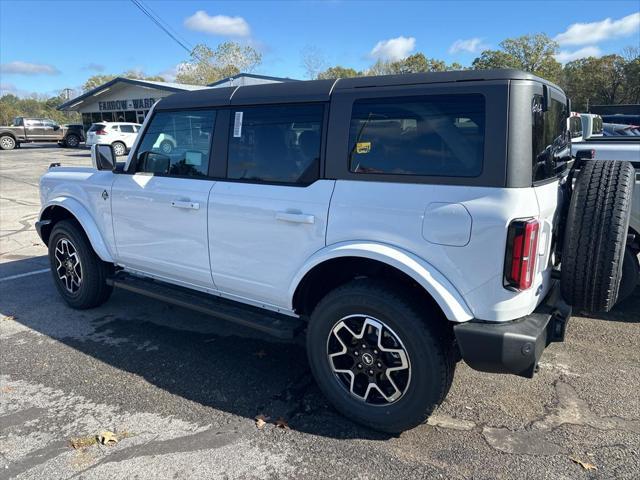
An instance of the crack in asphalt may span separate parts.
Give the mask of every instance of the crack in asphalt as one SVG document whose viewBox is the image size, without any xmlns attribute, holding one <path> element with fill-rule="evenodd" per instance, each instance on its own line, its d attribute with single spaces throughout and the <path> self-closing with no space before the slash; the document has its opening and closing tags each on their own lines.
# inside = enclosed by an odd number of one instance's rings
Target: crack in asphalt
<svg viewBox="0 0 640 480">
<path fill-rule="evenodd" d="M 20 229 L 1 235 L 0 234 L 0 238 L 6 238 L 22 233 L 31 229 L 32 225 L 28 220 L 32 220 L 38 216 L 36 215 L 29 215 L 23 217 L 17 221 L 23 226 Z"/>
<path fill-rule="evenodd" d="M 36 207 L 40 207 L 39 203 L 28 202 L 20 200 L 7 197 L 0 197 L 0 200 L 4 200 L 8 201 L 17 205 L 24 206 Z"/>
<path fill-rule="evenodd" d="M 549 455 L 566 452 L 566 448 L 549 441 L 547 434 L 564 425 L 587 426 L 599 430 L 616 430 L 639 434 L 640 430 L 640 421 L 624 419 L 616 416 L 606 417 L 601 417 L 592 412 L 587 402 L 579 398 L 574 388 L 561 380 L 556 380 L 555 387 L 558 403 L 540 418 L 532 423 L 523 430 L 514 431 L 507 428 L 482 426 L 481 433 L 488 445 L 495 449 L 506 453 L 519 454 L 532 454 Z"/>
</svg>

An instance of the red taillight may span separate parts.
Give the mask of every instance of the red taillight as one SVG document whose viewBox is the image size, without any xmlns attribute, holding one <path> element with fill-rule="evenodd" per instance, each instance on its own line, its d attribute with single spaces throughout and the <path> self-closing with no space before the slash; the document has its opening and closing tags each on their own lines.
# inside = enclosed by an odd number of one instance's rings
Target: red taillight
<svg viewBox="0 0 640 480">
<path fill-rule="evenodd" d="M 108 133 L 104 130 L 98 130 L 94 132 L 96 133 L 94 134 L 99 135 L 105 135 Z"/>
<path fill-rule="evenodd" d="M 504 275 L 505 279 L 505 286 L 521 290 L 526 290 L 532 286 L 535 275 L 539 227 L 538 221 L 533 219 L 527 220 L 516 220 L 511 223 L 508 230 L 506 252 Z"/>
</svg>

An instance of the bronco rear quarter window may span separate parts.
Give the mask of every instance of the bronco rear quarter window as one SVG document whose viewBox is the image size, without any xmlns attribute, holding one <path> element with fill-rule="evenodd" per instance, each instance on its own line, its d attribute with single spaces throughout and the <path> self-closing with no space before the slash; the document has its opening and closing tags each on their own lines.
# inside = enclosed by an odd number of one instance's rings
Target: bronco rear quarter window
<svg viewBox="0 0 640 480">
<path fill-rule="evenodd" d="M 354 102 L 351 119 L 349 141 L 349 168 L 352 173 L 466 177 L 476 177 L 481 174 L 483 165 L 485 134 L 485 100 L 482 94 L 458 94 L 384 98 L 358 100 Z"/>
<path fill-rule="evenodd" d="M 568 114 L 566 104 L 555 99 L 551 99 L 548 111 L 543 111 L 543 95 L 534 95 L 532 102 L 532 179 L 534 183 L 554 178 L 565 171 L 568 167 L 568 163 L 571 157 L 570 135 L 567 128 L 567 118 Z"/>
</svg>

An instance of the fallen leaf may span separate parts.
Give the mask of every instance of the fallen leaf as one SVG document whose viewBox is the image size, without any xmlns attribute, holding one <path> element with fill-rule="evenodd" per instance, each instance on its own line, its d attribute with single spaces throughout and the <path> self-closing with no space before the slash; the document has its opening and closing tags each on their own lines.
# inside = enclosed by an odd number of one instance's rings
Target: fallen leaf
<svg viewBox="0 0 640 480">
<path fill-rule="evenodd" d="M 75 449 L 82 449 L 90 446 L 96 444 L 98 440 L 97 440 L 96 436 L 88 436 L 84 437 L 74 438 L 70 440 L 70 445 Z"/>
<path fill-rule="evenodd" d="M 98 439 L 101 444 L 110 446 L 111 445 L 115 445 L 118 441 L 117 437 L 116 436 L 113 432 L 107 431 L 103 431 L 98 435 Z"/>
<path fill-rule="evenodd" d="M 598 469 L 596 465 L 586 462 L 583 461 L 577 458 L 571 457 L 568 458 L 575 463 L 580 465 L 583 469 L 588 470 L 592 470 L 597 471 Z"/>
<path fill-rule="evenodd" d="M 13 321 L 15 320 L 15 316 L 11 315 L 7 316 L 3 316 L 2 319 L 2 320 L 7 321 Z"/>
<path fill-rule="evenodd" d="M 9 393 L 13 391 L 14 389 L 13 387 L 9 386 L 5 386 L 0 390 L 4 393 Z"/>
<path fill-rule="evenodd" d="M 255 352 L 254 355 L 259 358 L 263 358 L 267 356 L 267 353 L 263 350 L 262 350 Z"/>
<path fill-rule="evenodd" d="M 278 428 L 287 429 L 289 429 L 289 426 L 287 422 L 283 417 L 279 417 L 275 422 L 275 426 Z"/>
<path fill-rule="evenodd" d="M 269 417 L 267 417 L 261 414 L 261 415 L 256 416 L 255 419 L 256 427 L 260 430 L 262 430 L 265 426 Z"/>
</svg>

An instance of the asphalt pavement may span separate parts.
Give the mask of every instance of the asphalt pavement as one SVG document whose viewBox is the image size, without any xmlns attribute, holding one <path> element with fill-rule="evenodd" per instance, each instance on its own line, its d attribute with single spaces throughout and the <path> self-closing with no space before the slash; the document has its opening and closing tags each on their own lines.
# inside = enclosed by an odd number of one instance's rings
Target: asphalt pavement
<svg viewBox="0 0 640 480">
<path fill-rule="evenodd" d="M 534 380 L 476 372 L 460 362 L 449 396 L 426 424 L 397 436 L 382 435 L 354 424 L 329 406 L 311 378 L 302 341 L 282 342 L 246 329 L 119 290 L 102 307 L 78 312 L 67 307 L 54 289 L 46 253 L 33 227 L 39 211 L 38 180 L 52 161 L 68 165 L 90 165 L 89 150 L 37 145 L 0 153 L 0 478 L 280 479 L 547 478 L 639 478 L 640 472 L 640 293 L 598 318 L 573 317 L 569 324 L 566 342 L 548 347 Z M 94 440 L 104 431 L 114 433 L 118 441 L 110 446 Z M 261 414 L 266 420 L 264 426 L 254 419 Z"/>
</svg>

